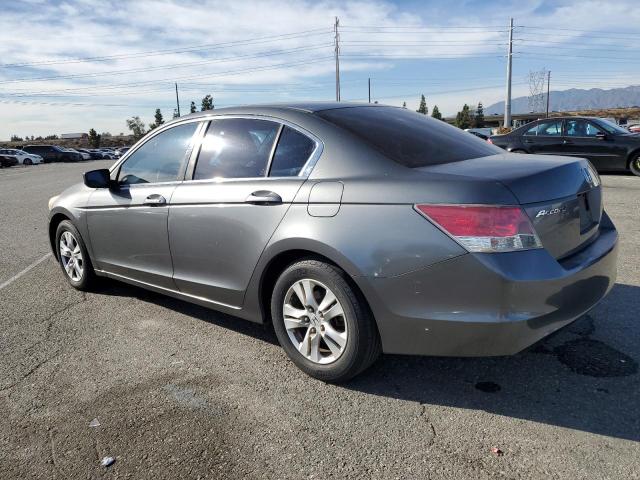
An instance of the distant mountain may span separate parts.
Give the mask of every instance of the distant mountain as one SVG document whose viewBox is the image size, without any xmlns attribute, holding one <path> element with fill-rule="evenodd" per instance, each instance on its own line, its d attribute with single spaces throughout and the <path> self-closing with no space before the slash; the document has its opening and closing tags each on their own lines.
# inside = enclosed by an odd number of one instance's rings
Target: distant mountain
<svg viewBox="0 0 640 480">
<path fill-rule="evenodd" d="M 550 91 L 550 111 L 569 111 L 624 107 L 640 106 L 640 86 L 630 86 L 624 88 L 602 89 L 598 88 L 588 89 L 572 89 L 560 91 Z M 512 99 L 512 113 L 528 113 L 530 110 L 527 96 Z M 495 113 L 500 114 L 504 114 L 504 102 L 499 102 L 485 108 L 485 114 L 491 115 Z"/>
</svg>

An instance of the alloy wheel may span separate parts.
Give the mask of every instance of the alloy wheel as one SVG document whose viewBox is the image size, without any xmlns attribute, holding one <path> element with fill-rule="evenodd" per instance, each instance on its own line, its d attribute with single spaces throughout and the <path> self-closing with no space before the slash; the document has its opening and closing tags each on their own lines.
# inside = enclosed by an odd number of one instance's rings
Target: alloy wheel
<svg viewBox="0 0 640 480">
<path fill-rule="evenodd" d="M 60 246 L 59 244 L 60 257 L 64 270 L 72 281 L 77 282 L 82 281 L 84 270 L 84 262 L 80 246 L 77 240 L 70 231 L 64 231 L 60 237 Z"/>
<path fill-rule="evenodd" d="M 299 353 L 312 362 L 320 364 L 327 364 L 335 362 L 344 352 L 347 341 L 347 330 L 344 311 L 335 294 L 325 285 L 313 279 L 302 279 L 294 283 L 288 290 L 285 296 L 283 309 L 284 323 L 288 336 L 292 343 Z"/>
</svg>

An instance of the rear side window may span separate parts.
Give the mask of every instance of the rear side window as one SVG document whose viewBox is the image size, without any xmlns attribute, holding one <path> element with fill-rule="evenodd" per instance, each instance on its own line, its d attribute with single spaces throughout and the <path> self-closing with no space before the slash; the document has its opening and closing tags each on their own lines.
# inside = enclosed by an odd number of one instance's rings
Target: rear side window
<svg viewBox="0 0 640 480">
<path fill-rule="evenodd" d="M 271 177 L 279 177 L 298 176 L 316 147 L 316 143 L 305 135 L 287 126 L 284 126 L 277 145 L 269 173 Z"/>
<path fill-rule="evenodd" d="M 348 107 L 316 112 L 318 116 L 350 132 L 382 153 L 389 158 L 409 168 L 416 168 L 430 165 L 447 163 L 504 153 L 501 149 L 444 122 L 402 108 L 392 107 Z"/>
<path fill-rule="evenodd" d="M 203 141 L 193 176 L 194 180 L 218 178 L 252 178 L 265 176 L 268 162 L 275 139 L 279 128 L 279 124 L 271 121 L 254 119 L 229 119 L 212 120 Z"/>
<path fill-rule="evenodd" d="M 562 136 L 562 120 L 557 120 L 555 121 L 548 121 L 539 123 L 537 133 L 538 136 Z"/>
</svg>

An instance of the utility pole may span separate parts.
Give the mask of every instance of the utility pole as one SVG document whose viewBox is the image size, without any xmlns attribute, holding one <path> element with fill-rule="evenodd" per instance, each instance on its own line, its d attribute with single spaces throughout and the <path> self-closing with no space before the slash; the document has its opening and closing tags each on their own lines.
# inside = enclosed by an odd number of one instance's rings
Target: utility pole
<svg viewBox="0 0 640 480">
<path fill-rule="evenodd" d="M 339 33 L 338 29 L 339 25 L 339 20 L 337 16 L 335 18 L 334 30 L 335 34 L 334 41 L 335 39 L 335 64 L 336 86 L 336 101 L 341 101 L 340 94 L 340 80 L 339 57 Z"/>
<path fill-rule="evenodd" d="M 368 103 L 371 103 L 371 80 L 369 76 L 368 81 Z"/>
<path fill-rule="evenodd" d="M 177 83 L 176 81 L 175 86 L 176 97 L 177 109 L 178 117 L 180 117 L 180 107 L 179 103 L 178 88 Z"/>
<path fill-rule="evenodd" d="M 513 42 L 513 18 L 510 18 L 509 35 L 508 53 L 507 62 L 507 75 L 506 96 L 505 100 L 504 127 L 507 128 L 511 128 L 512 121 L 511 116 L 511 100 L 512 78 L 512 64 Z"/>
<path fill-rule="evenodd" d="M 550 77 L 551 73 L 549 70 L 547 73 L 547 89 L 546 108 L 546 118 L 549 118 L 549 114 L 550 96 Z"/>
</svg>

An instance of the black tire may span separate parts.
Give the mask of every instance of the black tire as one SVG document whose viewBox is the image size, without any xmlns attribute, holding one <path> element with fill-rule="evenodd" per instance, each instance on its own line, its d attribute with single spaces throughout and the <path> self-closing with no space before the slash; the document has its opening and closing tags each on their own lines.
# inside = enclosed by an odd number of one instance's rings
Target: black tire
<svg viewBox="0 0 640 480">
<path fill-rule="evenodd" d="M 629 165 L 629 169 L 634 175 L 639 176 L 640 176 L 640 153 L 634 155 L 634 157 L 630 160 Z"/>
<path fill-rule="evenodd" d="M 380 339 L 375 322 L 368 306 L 360 294 L 351 287 L 344 272 L 335 266 L 316 260 L 309 259 L 296 262 L 283 271 L 275 284 L 271 301 L 271 312 L 274 329 L 280 344 L 295 365 L 307 374 L 322 381 L 334 383 L 345 382 L 372 365 L 381 353 Z M 283 311 L 286 293 L 292 285 L 301 279 L 310 279 L 321 282 L 332 291 L 343 308 L 345 325 L 349 334 L 342 354 L 332 363 L 322 364 L 313 362 L 301 354 L 293 344 L 285 328 Z"/>
<path fill-rule="evenodd" d="M 56 257 L 64 275 L 69 284 L 76 289 L 83 291 L 91 290 L 97 284 L 97 279 L 93 268 L 92 263 L 81 235 L 71 221 L 67 220 L 63 220 L 57 227 L 55 239 Z M 74 237 L 80 249 L 82 257 L 82 266 L 83 272 L 81 278 L 74 280 L 67 273 L 64 266 L 62 256 L 60 250 L 60 244 L 62 235 L 68 231 Z"/>
<path fill-rule="evenodd" d="M 32 165 L 32 160 L 28 158 L 23 160 L 23 165 Z"/>
</svg>

